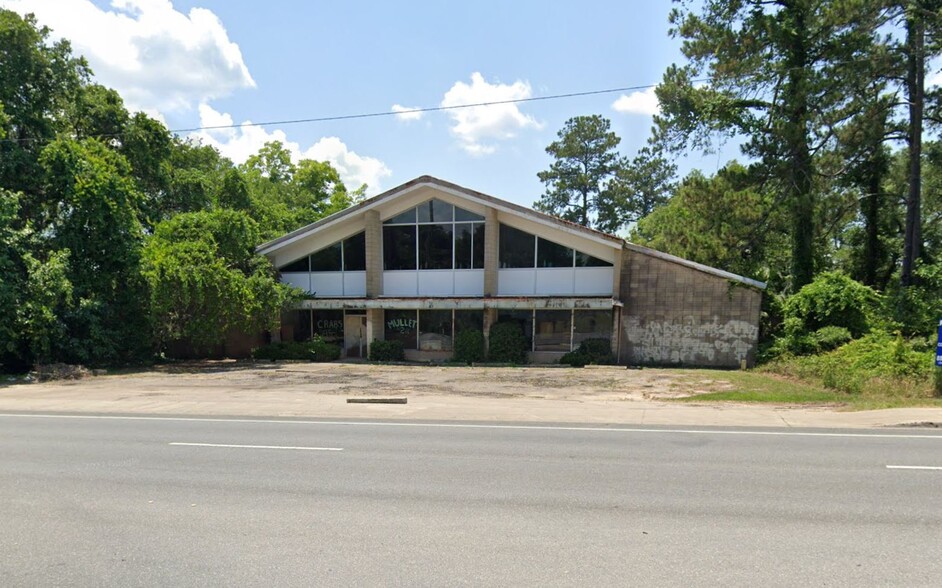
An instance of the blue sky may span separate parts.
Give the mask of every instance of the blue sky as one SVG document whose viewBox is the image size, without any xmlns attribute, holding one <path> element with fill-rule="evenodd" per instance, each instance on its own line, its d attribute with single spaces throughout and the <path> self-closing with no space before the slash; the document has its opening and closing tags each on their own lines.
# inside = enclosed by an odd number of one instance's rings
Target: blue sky
<svg viewBox="0 0 942 588">
<path fill-rule="evenodd" d="M 257 122 L 388 111 L 396 107 L 426 107 L 586 91 L 657 83 L 668 64 L 681 60 L 677 41 L 667 37 L 669 1 L 495 2 L 240 2 L 217 0 L 0 0 L 0 5 L 22 12 L 36 12 L 39 21 L 72 40 L 75 50 L 86 55 L 102 82 L 119 90 L 130 107 L 160 117 L 172 129 L 250 121 Z M 622 138 L 621 152 L 631 157 L 648 137 L 655 102 L 649 92 L 630 96 L 614 94 L 446 112 L 425 113 L 420 118 L 390 117 L 204 132 L 198 136 L 238 162 L 270 138 L 287 141 L 297 156 L 327 159 L 338 167 L 350 188 L 368 181 L 370 195 L 426 173 L 529 206 L 544 189 L 535 174 L 551 163 L 545 149 L 569 117 L 596 113 L 611 118 L 613 130 Z M 721 156 L 681 160 L 682 172 L 696 165 L 714 172 Z"/>
</svg>

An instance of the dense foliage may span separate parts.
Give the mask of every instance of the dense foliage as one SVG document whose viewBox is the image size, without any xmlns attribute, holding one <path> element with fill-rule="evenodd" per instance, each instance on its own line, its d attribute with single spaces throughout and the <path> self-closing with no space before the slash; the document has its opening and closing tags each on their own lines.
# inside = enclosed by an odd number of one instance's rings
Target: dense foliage
<svg viewBox="0 0 942 588">
<path fill-rule="evenodd" d="M 485 361 L 485 343 L 482 331 L 474 329 L 465 329 L 457 332 L 454 343 L 454 350 L 453 361 L 469 364 Z"/>
<path fill-rule="evenodd" d="M 49 31 L 34 20 L 0 8 L 0 371 L 22 371 L 38 363 L 56 362 L 109 365 L 147 361 L 171 342 L 183 341 L 195 348 L 208 349 L 235 331 L 251 332 L 270 326 L 295 292 L 277 282 L 271 265 L 253 252 L 258 244 L 349 205 L 363 190 L 349 193 L 328 163 L 304 160 L 293 162 L 284 146 L 272 142 L 239 167 L 211 148 L 171 134 L 161 123 L 141 113 L 129 113 L 116 91 L 96 84 L 86 61 L 73 55 L 69 41 L 51 41 Z"/>
<path fill-rule="evenodd" d="M 489 335 L 488 361 L 498 363 L 523 364 L 527 363 L 527 355 L 529 348 L 528 341 L 520 325 L 516 322 L 498 322 L 491 327 Z"/>
<path fill-rule="evenodd" d="M 386 362 L 397 361 L 401 361 L 405 360 L 404 349 L 402 342 L 393 340 L 386 341 L 376 339 L 370 345 L 368 360 L 373 361 Z"/>
<path fill-rule="evenodd" d="M 560 359 L 560 363 L 569 365 L 573 367 L 583 367 L 586 365 L 610 365 L 616 363 L 612 352 L 610 340 L 598 338 L 599 339 L 588 339 L 581 342 L 579 347 L 575 350 L 566 354 Z"/>
<path fill-rule="evenodd" d="M 339 346 L 328 343 L 319 337 L 314 337 L 311 341 L 301 342 L 275 342 L 253 350 L 253 358 L 260 360 L 305 360 L 315 362 L 328 362 L 338 360 L 341 354 L 341 350 Z"/>
</svg>

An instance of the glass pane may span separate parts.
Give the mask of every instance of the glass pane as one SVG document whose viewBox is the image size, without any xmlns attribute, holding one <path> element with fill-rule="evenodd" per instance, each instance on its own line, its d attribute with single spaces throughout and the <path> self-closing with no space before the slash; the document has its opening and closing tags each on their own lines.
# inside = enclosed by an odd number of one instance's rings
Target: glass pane
<svg viewBox="0 0 942 588">
<path fill-rule="evenodd" d="M 418 226 L 419 238 L 419 269 L 452 269 L 452 229 L 453 225 L 449 224 L 432 224 Z"/>
<path fill-rule="evenodd" d="M 534 349 L 538 351 L 570 351 L 571 325 L 571 310 L 536 310 L 536 330 L 534 342 Z"/>
<path fill-rule="evenodd" d="M 416 217 L 416 212 L 414 208 L 403 212 L 385 221 L 384 224 L 414 224 Z"/>
<path fill-rule="evenodd" d="M 575 252 L 575 263 L 577 267 L 610 267 L 614 264 L 578 251 Z"/>
<path fill-rule="evenodd" d="M 542 238 L 538 238 L 537 253 L 537 267 L 546 268 L 559 268 L 572 267 L 573 263 L 573 250 L 569 248 Z"/>
<path fill-rule="evenodd" d="M 365 271 L 365 233 L 362 232 L 343 241 L 343 253 L 344 271 Z"/>
<path fill-rule="evenodd" d="M 309 257 L 305 257 L 295 261 L 279 268 L 280 273 L 305 273 L 309 271 Z"/>
<path fill-rule="evenodd" d="M 416 270 L 416 225 L 405 225 L 403 226 L 383 226 L 383 238 L 384 266 L 385 270 Z"/>
<path fill-rule="evenodd" d="M 477 309 L 475 310 L 455 310 L 455 334 L 464 330 L 474 330 L 483 332 L 483 309 Z"/>
<path fill-rule="evenodd" d="M 528 341 L 527 349 L 532 350 L 533 332 L 532 310 L 498 310 L 498 322 L 516 322 L 521 328 Z"/>
<path fill-rule="evenodd" d="M 501 224 L 499 239 L 499 264 L 501 268 L 534 268 L 534 236 L 525 232 L 506 225 Z"/>
<path fill-rule="evenodd" d="M 473 213 L 457 207 L 455 207 L 455 221 L 483 221 L 484 217 L 481 215 Z"/>
<path fill-rule="evenodd" d="M 472 267 L 476 269 L 484 269 L 485 237 L 485 223 L 475 223 L 474 227 L 473 248 L 473 260 Z"/>
<path fill-rule="evenodd" d="M 417 349 L 417 311 L 413 310 L 386 310 L 384 314 L 385 332 L 385 340 L 392 341 L 400 341 L 405 349 Z"/>
<path fill-rule="evenodd" d="M 314 333 L 320 336 L 325 340 L 334 344 L 343 345 L 344 324 L 342 310 L 313 310 L 313 329 Z"/>
<path fill-rule="evenodd" d="M 429 222 L 452 222 L 453 218 L 453 205 L 436 199 L 434 199 L 418 206 L 416 210 L 418 215 L 418 222 L 422 223 Z"/>
<path fill-rule="evenodd" d="M 470 269 L 472 266 L 472 233 L 473 225 L 470 223 L 458 223 L 454 225 L 455 229 L 454 239 L 455 245 L 455 269 Z"/>
<path fill-rule="evenodd" d="M 311 311 L 303 309 L 288 311 L 282 314 L 282 332 L 285 337 L 296 342 L 305 341 L 311 339 Z M 290 330 L 290 335 L 285 333 L 285 329 Z"/>
<path fill-rule="evenodd" d="M 574 314 L 574 324 L 573 349 L 577 348 L 581 342 L 587 339 L 593 339 L 597 338 L 611 340 L 613 314 L 612 310 L 576 310 Z"/>
<path fill-rule="evenodd" d="M 338 242 L 311 255 L 311 272 L 326 272 L 341 271 L 341 243 Z"/>
<path fill-rule="evenodd" d="M 453 351 L 452 332 L 452 310 L 419 310 L 419 349 L 425 351 Z"/>
</svg>

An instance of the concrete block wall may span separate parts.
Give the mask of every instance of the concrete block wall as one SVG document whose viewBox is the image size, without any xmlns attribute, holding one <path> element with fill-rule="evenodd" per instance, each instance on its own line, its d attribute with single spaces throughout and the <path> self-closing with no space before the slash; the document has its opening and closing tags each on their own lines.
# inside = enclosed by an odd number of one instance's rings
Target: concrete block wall
<svg viewBox="0 0 942 588">
<path fill-rule="evenodd" d="M 621 324 L 619 362 L 635 365 L 681 365 L 711 367 L 738 368 L 742 359 L 750 366 L 754 365 L 758 338 L 758 326 L 761 309 L 761 292 L 754 288 L 677 263 L 625 248 L 622 253 L 621 299 L 624 304 Z"/>
<path fill-rule="evenodd" d="M 366 297 L 375 298 L 381 296 L 383 292 L 383 285 L 382 226 L 378 210 L 368 210 L 365 214 L 365 242 L 366 264 Z"/>
</svg>

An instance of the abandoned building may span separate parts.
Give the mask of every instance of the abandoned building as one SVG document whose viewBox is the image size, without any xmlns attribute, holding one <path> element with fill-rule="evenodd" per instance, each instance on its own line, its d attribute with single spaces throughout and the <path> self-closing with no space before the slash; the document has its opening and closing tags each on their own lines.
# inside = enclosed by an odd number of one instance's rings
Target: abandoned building
<svg viewBox="0 0 942 588">
<path fill-rule="evenodd" d="M 346 357 L 365 357 L 373 340 L 401 340 L 409 360 L 448 360 L 456 331 L 478 329 L 487 338 L 491 325 L 507 320 L 519 323 L 530 341 L 530 362 L 552 363 L 587 339 L 609 338 L 614 355 L 621 364 L 732 367 L 754 364 L 764 283 L 695 263 L 435 178 L 423 176 L 258 247 L 280 271 L 281 280 L 309 293 L 297 308 L 283 315 L 280 335 L 283 340 L 305 340 L 316 334 L 340 345 Z"/>
</svg>

